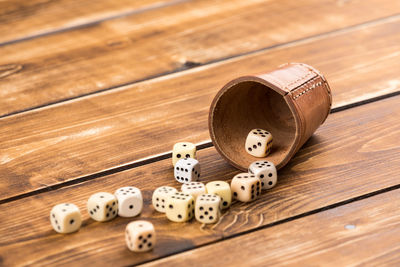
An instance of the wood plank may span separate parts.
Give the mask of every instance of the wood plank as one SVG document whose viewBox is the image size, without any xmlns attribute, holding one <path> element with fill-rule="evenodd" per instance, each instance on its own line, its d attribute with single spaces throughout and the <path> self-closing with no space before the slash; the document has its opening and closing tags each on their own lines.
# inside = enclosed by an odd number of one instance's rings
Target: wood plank
<svg viewBox="0 0 400 267">
<path fill-rule="evenodd" d="M 166 153 L 170 150 L 175 142 L 185 140 L 197 143 L 209 140 L 207 125 L 207 118 L 209 105 L 216 92 L 230 79 L 248 73 L 264 71 L 285 62 L 295 61 L 308 63 L 325 72 L 333 91 L 334 108 L 344 105 L 399 90 L 400 55 L 399 51 L 400 35 L 400 18 L 394 21 L 383 23 L 373 26 L 339 34 L 301 44 L 259 53 L 141 83 L 96 95 L 22 114 L 0 119 L 0 200 L 57 184 L 118 166 L 132 163 L 155 154 Z"/>
<path fill-rule="evenodd" d="M 63 0 L 59 1 L 37 0 L 28 1 L 18 0 L 6 0 L 0 2 L 0 45 L 2 45 L 47 34 L 61 31 L 90 24 L 97 23 L 105 20 L 125 16 L 123 15 L 133 14 L 177 2 L 176 1 L 158 0 L 138 0 L 134 1 L 126 0 L 115 1 L 109 0 L 92 1 L 82 0 Z"/>
<path fill-rule="evenodd" d="M 173 223 L 168 221 L 163 214 L 155 212 L 150 205 L 152 190 L 161 185 L 179 186 L 174 181 L 170 159 L 164 160 L 75 185 L 25 198 L 1 205 L 0 214 L 2 221 L 0 228 L 0 252 L 4 265 L 27 265 L 38 264 L 42 265 L 67 264 L 79 265 L 112 264 L 122 265 L 135 264 L 186 250 L 269 224 L 380 190 L 398 185 L 400 180 L 400 144 L 397 139 L 400 134 L 400 96 L 376 102 L 332 114 L 316 134 L 287 166 L 279 172 L 279 182 L 275 188 L 265 193 L 256 201 L 248 204 L 235 203 L 216 225 L 204 226 L 194 221 L 189 223 Z M 114 192 L 118 187 L 132 185 L 142 189 L 145 204 L 143 212 L 137 219 L 145 219 L 153 222 L 157 230 L 159 243 L 153 252 L 142 254 L 132 254 L 125 248 L 123 236 L 125 225 L 133 219 L 119 218 L 107 223 L 99 223 L 88 219 L 85 203 L 90 194 L 101 191 Z M 83 228 L 77 233 L 63 236 L 52 231 L 48 219 L 49 211 L 53 205 L 66 201 L 74 203 L 82 209 L 84 221 Z M 229 166 L 216 152 L 213 147 L 199 151 L 199 159 L 202 165 L 203 175 L 201 180 L 205 182 L 219 179 L 228 180 L 238 171 Z M 25 247 L 31 248 L 27 254 Z"/>
<path fill-rule="evenodd" d="M 262 230 L 180 254 L 146 264 L 143 266 L 183 266 L 195 263 L 199 266 L 227 266 L 231 265 L 260 266 L 391 266 L 400 266 L 400 216 L 398 209 L 400 198 L 400 189 L 397 190 L 375 196 L 343 206 L 307 217 Z"/>
<path fill-rule="evenodd" d="M 220 1 L 216 4 L 214 0 L 206 0 L 179 4 L 100 23 L 82 28 L 14 44 L 0 47 L 0 88 L 0 116 L 50 104 L 138 81 L 245 53 L 344 28 L 353 25 L 400 13 L 400 2 L 388 0 L 374 0 L 336 1 L 331 0 L 271 1 L 258 0 L 246 1 L 238 0 Z"/>
</svg>

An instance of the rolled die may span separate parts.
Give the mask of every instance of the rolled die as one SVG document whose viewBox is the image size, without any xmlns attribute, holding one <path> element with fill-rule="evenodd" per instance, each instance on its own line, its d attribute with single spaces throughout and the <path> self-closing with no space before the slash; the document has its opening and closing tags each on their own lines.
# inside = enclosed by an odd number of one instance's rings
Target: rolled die
<svg viewBox="0 0 400 267">
<path fill-rule="evenodd" d="M 91 218 L 97 221 L 103 222 L 108 221 L 114 218 L 118 215 L 118 207 L 117 198 L 112 194 L 104 192 L 100 192 L 92 195 L 88 200 L 87 205 L 87 209 Z"/>
<path fill-rule="evenodd" d="M 138 188 L 134 187 L 122 187 L 117 190 L 114 194 L 116 197 L 118 201 L 118 215 L 122 217 L 132 217 L 136 216 L 141 213 L 143 205 L 143 198 L 141 192 Z"/>
<path fill-rule="evenodd" d="M 231 187 L 230 186 L 227 182 L 223 181 L 213 181 L 206 184 L 206 189 L 208 194 L 214 194 L 220 196 L 221 199 L 220 206 L 221 209 L 225 209 L 229 207 L 231 205 L 232 199 Z"/>
<path fill-rule="evenodd" d="M 167 198 L 177 192 L 179 192 L 175 188 L 167 186 L 160 186 L 162 187 L 158 187 L 153 193 L 152 198 L 152 203 L 154 208 L 159 212 L 165 213 L 166 202 Z"/>
<path fill-rule="evenodd" d="M 166 204 L 166 215 L 169 220 L 176 222 L 185 222 L 191 220 L 194 216 L 194 199 L 191 195 L 180 192 L 177 192 L 172 195 L 168 197 Z"/>
<path fill-rule="evenodd" d="M 150 250 L 154 248 L 156 241 L 156 233 L 153 224 L 147 221 L 141 220 L 129 223 L 126 227 L 125 234 L 125 238 L 126 244 L 129 250 L 136 252 L 145 252 Z"/>
<path fill-rule="evenodd" d="M 177 181 L 181 183 L 190 183 L 190 182 L 198 180 L 200 176 L 200 166 L 199 162 L 195 159 L 189 158 L 179 160 L 175 165 L 174 170 L 174 176 L 176 180 Z"/>
<path fill-rule="evenodd" d="M 251 130 L 246 139 L 245 148 L 247 152 L 251 155 L 255 157 L 264 157 L 268 155 L 270 153 L 272 145 L 273 140 L 272 135 L 271 133 L 265 130 L 259 129 L 255 129 Z"/>
<path fill-rule="evenodd" d="M 261 180 L 262 189 L 269 189 L 275 186 L 277 182 L 277 171 L 275 166 L 272 162 L 268 161 L 257 161 L 252 163 L 249 167 L 249 173 L 253 174 Z"/>
<path fill-rule="evenodd" d="M 64 204 L 59 204 L 53 207 L 50 213 L 50 221 L 53 228 L 56 232 L 61 233 L 71 233 L 77 231 L 80 227 L 82 222 L 81 215 L 79 208 L 75 205 L 70 203 L 62 203 Z"/>
<path fill-rule="evenodd" d="M 180 143 L 176 143 L 173 147 L 172 156 L 172 161 L 174 166 L 180 159 L 189 158 L 196 158 L 196 147 L 193 143 L 187 142 L 178 142 Z"/>
<path fill-rule="evenodd" d="M 233 193 L 234 198 L 242 202 L 249 202 L 254 200 L 260 196 L 261 190 L 261 183 L 260 179 L 255 176 L 254 174 L 245 173 L 241 173 L 233 177 L 231 184 L 231 189 Z"/>
<path fill-rule="evenodd" d="M 198 199 L 195 205 L 195 216 L 196 220 L 202 223 L 208 224 L 211 223 L 217 223 L 220 217 L 220 205 L 221 199 L 218 195 L 210 194 L 203 194 L 198 197 Z"/>
</svg>

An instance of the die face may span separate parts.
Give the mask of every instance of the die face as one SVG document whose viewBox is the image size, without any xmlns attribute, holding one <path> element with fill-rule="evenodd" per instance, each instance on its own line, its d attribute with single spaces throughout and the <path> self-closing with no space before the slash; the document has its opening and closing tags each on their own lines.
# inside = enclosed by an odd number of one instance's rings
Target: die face
<svg viewBox="0 0 400 267">
<path fill-rule="evenodd" d="M 242 202 L 249 202 L 255 200 L 261 193 L 261 183 L 260 179 L 255 176 L 254 174 L 244 173 L 240 173 L 233 178 L 231 183 L 231 187 L 233 194 L 234 198 Z"/>
<path fill-rule="evenodd" d="M 89 199 L 87 203 L 87 209 L 92 219 L 103 222 L 110 220 L 116 217 L 118 213 L 118 202 L 116 197 L 112 194 L 104 192 L 100 192 L 92 195 Z"/>
<path fill-rule="evenodd" d="M 82 222 L 81 215 L 79 208 L 75 205 L 70 203 L 62 203 L 64 204 L 59 204 L 53 207 L 50 213 L 50 220 L 51 224 L 55 231 L 62 233 L 71 233 L 77 231 L 80 227 Z"/>
<path fill-rule="evenodd" d="M 143 205 L 143 200 L 141 192 L 138 188 L 134 187 L 124 187 L 119 189 L 113 194 L 117 197 L 118 203 L 118 215 L 122 217 L 132 217 L 136 216 L 141 213 Z"/>
<path fill-rule="evenodd" d="M 198 197 L 198 201 L 196 201 L 195 208 L 195 214 L 196 220 L 202 223 L 208 224 L 209 223 L 215 223 L 219 220 L 220 216 L 220 205 L 221 199 L 219 196 L 210 194 L 203 194 Z"/>
<path fill-rule="evenodd" d="M 163 186 L 158 188 L 153 192 L 152 201 L 153 207 L 159 212 L 165 213 L 165 207 L 167 198 L 177 192 L 178 192 L 175 188 L 167 186 Z"/>
<path fill-rule="evenodd" d="M 183 184 L 181 187 L 181 191 L 184 193 L 192 195 L 192 197 L 194 198 L 195 202 L 198 196 L 206 193 L 206 189 L 204 184 L 200 182 L 189 182 L 191 183 Z"/>
<path fill-rule="evenodd" d="M 181 183 L 189 183 L 198 179 L 199 179 L 200 175 L 200 166 L 199 162 L 195 159 L 187 158 L 189 159 L 184 158 L 186 159 L 182 159 L 177 162 L 174 168 L 174 176 L 177 181 Z"/>
<path fill-rule="evenodd" d="M 178 192 L 173 195 L 168 197 L 167 201 L 166 202 L 166 215 L 169 220 L 176 222 L 183 222 L 188 221 L 193 218 L 194 214 L 194 199 L 191 195 L 179 192 Z"/>
<path fill-rule="evenodd" d="M 264 157 L 266 156 L 270 153 L 272 145 L 272 141 L 273 139 L 271 134 L 267 131 L 260 129 L 253 129 L 248 135 L 246 139 L 245 148 L 247 152 L 251 155 L 255 157 Z"/>
<path fill-rule="evenodd" d="M 173 164 L 175 167 L 175 165 L 180 159 L 189 158 L 196 158 L 196 146 L 193 144 L 189 142 L 178 142 L 180 143 L 176 143 L 173 148 L 172 157 Z"/>
<path fill-rule="evenodd" d="M 223 181 L 214 181 L 206 184 L 206 190 L 208 194 L 213 194 L 217 195 L 221 198 L 220 207 L 221 209 L 225 209 L 229 207 L 231 205 L 232 199 L 232 194 L 230 185 L 227 182 Z"/>
<path fill-rule="evenodd" d="M 154 227 L 150 222 L 144 221 L 136 221 L 128 224 L 126 228 L 125 234 L 125 238 L 127 246 L 131 251 L 140 252 L 144 252 L 153 249 L 156 242 L 156 235 Z"/>
<path fill-rule="evenodd" d="M 263 189 L 269 189 L 275 186 L 277 182 L 277 171 L 275 166 L 272 162 L 266 161 L 257 161 L 252 163 L 249 167 L 249 172 L 253 174 L 261 180 L 262 188 Z"/>
</svg>

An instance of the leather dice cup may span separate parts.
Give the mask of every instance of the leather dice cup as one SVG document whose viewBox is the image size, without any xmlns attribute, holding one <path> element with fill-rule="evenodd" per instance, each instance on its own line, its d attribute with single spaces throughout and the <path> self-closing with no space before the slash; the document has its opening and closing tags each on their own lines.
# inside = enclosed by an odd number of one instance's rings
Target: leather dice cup
<svg viewBox="0 0 400 267">
<path fill-rule="evenodd" d="M 330 111 L 332 102 L 331 93 L 328 83 L 322 74 L 314 68 L 308 65 L 300 63 L 289 63 L 281 66 L 275 70 L 265 73 L 240 77 L 229 82 L 217 93 L 210 107 L 209 118 L 209 129 L 212 142 L 217 150 L 230 164 L 242 170 L 246 170 L 253 161 L 263 159 L 273 162 L 278 170 L 286 165 L 292 157 L 326 119 Z M 274 142 L 271 153 L 264 158 L 256 158 L 245 152 L 244 145 L 248 132 L 256 128 L 268 129 L 272 134 Z"/>
</svg>

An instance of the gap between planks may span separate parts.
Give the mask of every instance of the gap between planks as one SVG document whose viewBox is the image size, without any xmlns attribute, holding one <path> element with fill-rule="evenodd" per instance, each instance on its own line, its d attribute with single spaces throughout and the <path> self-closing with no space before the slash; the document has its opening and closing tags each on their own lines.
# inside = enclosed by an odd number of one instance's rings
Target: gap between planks
<svg viewBox="0 0 400 267">
<path fill-rule="evenodd" d="M 67 186 L 80 184 L 86 181 L 95 179 L 120 172 L 132 169 L 166 159 L 171 158 L 172 154 L 172 150 L 167 152 L 158 154 L 159 155 L 153 155 L 128 163 L 124 164 L 91 174 L 82 176 L 65 182 L 43 188 L 0 200 L 0 205 L 28 197 L 51 191 L 53 191 Z M 342 111 L 356 107 L 366 104 L 375 102 L 399 95 L 400 95 L 400 91 L 392 93 L 349 104 L 344 106 L 341 106 L 331 109 L 330 114 Z M 213 147 L 211 140 L 206 140 L 196 144 L 197 151 L 208 148 Z M 398 188 L 394 188 L 393 190 Z"/>
<path fill-rule="evenodd" d="M 95 91 L 68 98 L 63 99 L 36 106 L 8 113 L 0 116 L 0 119 L 13 116 L 32 111 L 43 109 L 76 101 L 89 97 L 112 91 L 122 90 L 129 86 L 140 83 L 172 78 L 190 73 L 200 71 L 203 69 L 228 63 L 231 61 L 236 61 L 251 55 L 253 56 L 274 49 L 282 49 L 308 43 L 329 37 L 333 37 L 340 34 L 349 33 L 375 26 L 396 21 L 396 20 L 400 19 L 400 14 L 398 14 L 365 22 L 344 28 L 318 34 L 291 41 L 285 43 L 277 44 L 258 49 L 221 58 L 202 63 L 191 62 L 187 61 L 180 67 L 173 70 L 160 73 L 146 77 L 142 79 L 135 80 L 125 83 Z"/>
</svg>

